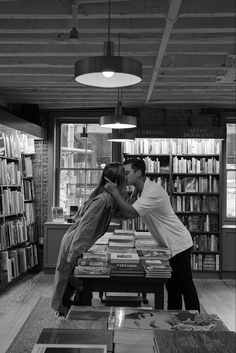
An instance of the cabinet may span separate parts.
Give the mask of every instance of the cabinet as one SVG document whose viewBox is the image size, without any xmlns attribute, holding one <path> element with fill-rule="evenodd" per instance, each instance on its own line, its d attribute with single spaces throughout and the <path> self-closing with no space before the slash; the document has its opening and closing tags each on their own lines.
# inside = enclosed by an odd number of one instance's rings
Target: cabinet
<svg viewBox="0 0 236 353">
<path fill-rule="evenodd" d="M 63 236 L 72 224 L 68 223 L 62 223 L 50 222 L 46 222 L 44 225 L 44 272 L 46 273 L 50 273 L 55 271 L 58 255 L 61 242 Z"/>
<path fill-rule="evenodd" d="M 220 185 L 221 141 L 217 139 L 137 139 L 133 142 L 123 143 L 123 155 L 124 159 L 139 157 L 145 161 L 146 169 L 146 175 L 153 181 L 161 184 L 169 194 L 172 206 L 175 212 L 182 222 L 189 230 L 192 236 L 194 245 L 192 251 L 192 268 L 195 272 L 206 273 L 210 276 L 218 276 L 221 269 L 221 238 L 220 234 L 221 224 L 220 206 L 221 202 L 220 197 Z M 145 230 L 145 226 L 140 219 L 122 222 L 125 228 L 140 230 Z"/>
<path fill-rule="evenodd" d="M 32 150 L 32 141 L 29 141 L 29 137 L 16 130 L 0 125 L 0 288 L 18 277 L 29 269 L 33 268 L 38 264 L 37 243 L 37 233 L 35 224 L 34 193 L 32 174 L 30 176 L 26 174 L 26 170 L 24 164 L 27 149 Z M 32 169 L 32 163 L 31 154 L 27 158 L 27 166 Z"/>
</svg>

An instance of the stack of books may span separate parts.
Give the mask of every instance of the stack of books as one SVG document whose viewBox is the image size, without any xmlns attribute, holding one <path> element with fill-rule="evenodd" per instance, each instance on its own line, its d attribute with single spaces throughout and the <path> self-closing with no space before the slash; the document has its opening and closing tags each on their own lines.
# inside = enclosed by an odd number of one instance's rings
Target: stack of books
<svg viewBox="0 0 236 353">
<path fill-rule="evenodd" d="M 143 261 L 143 266 L 145 270 L 146 273 L 146 277 L 150 277 L 165 278 L 170 278 L 171 276 L 171 268 L 170 266 L 169 261 L 164 260 L 160 259 L 146 259 L 144 260 Z"/>
<path fill-rule="evenodd" d="M 78 259 L 78 261 L 77 265 L 74 270 L 74 274 L 75 276 L 88 277 L 110 277 L 110 268 L 109 266 L 107 257 L 99 257 L 93 256 L 95 257 L 85 257 Z"/>
<path fill-rule="evenodd" d="M 123 234 L 115 235 L 114 233 L 109 239 L 108 245 L 110 249 L 113 248 L 133 248 L 134 246 L 134 237 L 133 235 Z"/>
<path fill-rule="evenodd" d="M 170 278 L 171 276 L 171 268 L 169 262 L 170 255 L 170 251 L 168 248 L 162 247 L 156 247 L 152 249 L 148 248 L 146 249 L 138 249 L 137 251 L 144 267 L 146 273 L 146 277 Z"/>
</svg>

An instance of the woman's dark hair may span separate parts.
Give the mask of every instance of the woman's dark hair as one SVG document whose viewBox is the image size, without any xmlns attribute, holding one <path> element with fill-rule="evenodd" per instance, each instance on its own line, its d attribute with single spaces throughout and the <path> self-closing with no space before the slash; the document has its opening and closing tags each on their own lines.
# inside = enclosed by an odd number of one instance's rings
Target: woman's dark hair
<svg viewBox="0 0 236 353">
<path fill-rule="evenodd" d="M 133 159 L 128 159 L 123 162 L 123 165 L 126 165 L 131 164 L 131 167 L 134 171 L 135 172 L 138 170 L 140 170 L 142 174 L 143 177 L 145 174 L 145 163 L 142 159 L 138 159 L 132 158 Z"/>
<path fill-rule="evenodd" d="M 122 164 L 118 162 L 114 162 L 110 163 L 105 165 L 107 166 L 104 167 L 102 175 L 97 187 L 96 188 L 91 194 L 89 198 L 94 197 L 99 194 L 104 190 L 104 186 L 107 182 L 105 178 L 105 177 L 109 178 L 112 182 L 117 184 L 119 190 L 123 195 L 125 188 L 125 170 L 123 164 Z"/>
</svg>

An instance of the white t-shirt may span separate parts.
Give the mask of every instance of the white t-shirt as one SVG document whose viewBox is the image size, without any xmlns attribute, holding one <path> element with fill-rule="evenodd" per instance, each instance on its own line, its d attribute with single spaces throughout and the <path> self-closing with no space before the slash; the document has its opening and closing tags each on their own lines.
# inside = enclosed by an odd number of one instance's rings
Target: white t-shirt
<svg viewBox="0 0 236 353">
<path fill-rule="evenodd" d="M 142 192 L 140 196 L 132 205 L 138 213 L 147 226 L 149 231 L 160 246 L 165 246 L 169 248 L 171 252 L 171 257 L 191 247 L 193 243 L 191 235 L 187 229 L 175 214 L 170 202 L 169 196 L 160 184 L 155 183 L 146 178 Z"/>
</svg>

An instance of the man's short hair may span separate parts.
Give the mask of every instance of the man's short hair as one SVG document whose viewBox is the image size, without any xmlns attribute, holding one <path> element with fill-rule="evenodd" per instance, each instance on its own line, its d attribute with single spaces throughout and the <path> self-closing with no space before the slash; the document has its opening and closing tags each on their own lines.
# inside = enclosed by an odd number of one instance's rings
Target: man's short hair
<svg viewBox="0 0 236 353">
<path fill-rule="evenodd" d="M 131 168 L 136 172 L 138 170 L 140 170 L 143 176 L 145 175 L 145 161 L 144 163 L 143 159 L 133 158 L 132 159 L 128 159 L 123 162 L 123 165 L 126 165 L 131 164 Z"/>
</svg>

